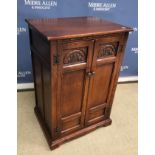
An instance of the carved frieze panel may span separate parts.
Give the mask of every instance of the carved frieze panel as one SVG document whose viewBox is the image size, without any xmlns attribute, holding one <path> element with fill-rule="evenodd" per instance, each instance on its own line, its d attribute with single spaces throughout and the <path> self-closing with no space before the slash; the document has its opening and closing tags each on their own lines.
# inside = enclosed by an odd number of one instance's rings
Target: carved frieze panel
<svg viewBox="0 0 155 155">
<path fill-rule="evenodd" d="M 80 49 L 75 49 L 71 50 L 65 54 L 63 61 L 64 64 L 66 65 L 78 63 L 86 62 L 87 56 L 87 48 L 78 48 Z"/>
<path fill-rule="evenodd" d="M 117 48 L 117 43 L 113 43 L 115 44 L 105 44 L 101 45 L 101 47 L 99 51 L 98 52 L 97 58 L 99 59 L 103 57 L 114 56 L 116 54 Z"/>
</svg>

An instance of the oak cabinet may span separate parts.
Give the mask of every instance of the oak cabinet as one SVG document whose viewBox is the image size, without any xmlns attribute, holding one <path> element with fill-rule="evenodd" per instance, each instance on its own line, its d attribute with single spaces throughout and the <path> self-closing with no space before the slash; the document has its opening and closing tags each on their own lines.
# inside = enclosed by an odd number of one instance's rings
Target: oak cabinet
<svg viewBox="0 0 155 155">
<path fill-rule="evenodd" d="M 120 69 L 128 36 L 129 31 L 133 30 L 130 28 L 94 17 L 71 17 L 69 18 L 45 19 L 27 19 L 26 21 L 29 27 L 30 43 L 32 54 L 32 61 L 35 89 L 36 104 L 35 111 L 38 119 L 42 127 L 51 149 L 58 147 L 61 143 L 85 134 L 101 126 L 106 126 L 111 124 L 110 114 Z"/>
</svg>

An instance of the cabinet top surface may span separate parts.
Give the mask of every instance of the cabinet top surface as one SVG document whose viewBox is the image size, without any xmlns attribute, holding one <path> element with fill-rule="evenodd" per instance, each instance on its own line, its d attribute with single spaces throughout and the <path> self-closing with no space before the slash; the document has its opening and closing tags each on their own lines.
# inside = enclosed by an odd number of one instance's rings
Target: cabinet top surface
<svg viewBox="0 0 155 155">
<path fill-rule="evenodd" d="M 133 30 L 131 28 L 118 24 L 105 20 L 95 17 L 67 17 L 65 18 L 56 18 L 44 19 L 46 18 L 40 19 L 26 19 L 26 21 L 30 26 L 38 31 L 43 35 L 49 40 L 62 39 L 68 38 L 81 37 L 95 35 L 102 35 L 110 33 L 128 32 Z"/>
</svg>

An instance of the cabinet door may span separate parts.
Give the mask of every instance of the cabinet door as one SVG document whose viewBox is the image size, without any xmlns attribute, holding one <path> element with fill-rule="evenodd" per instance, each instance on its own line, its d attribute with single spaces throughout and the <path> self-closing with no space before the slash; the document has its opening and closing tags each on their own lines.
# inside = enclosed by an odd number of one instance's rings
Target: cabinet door
<svg viewBox="0 0 155 155">
<path fill-rule="evenodd" d="M 117 82 L 116 78 L 115 81 L 114 79 L 118 71 L 118 63 L 120 60 L 121 49 L 122 45 L 121 46 L 122 35 L 115 35 L 117 36 L 106 37 L 99 39 L 96 40 L 95 44 L 94 53 L 91 70 L 90 83 L 88 98 L 88 100 L 86 112 L 86 117 L 85 121 L 86 125 L 92 125 L 92 124 L 100 122 L 106 119 L 107 119 L 105 115 L 106 107 L 107 107 L 109 103 L 108 98 L 112 87 L 113 81 Z"/>
<path fill-rule="evenodd" d="M 84 119 L 86 103 L 88 88 L 89 78 L 87 75 L 90 71 L 91 64 L 93 52 L 93 45 L 94 41 L 79 41 L 81 42 L 77 42 L 67 43 L 59 42 L 58 49 L 58 50 L 60 57 L 60 63 L 58 66 L 58 87 L 57 116 L 57 129 L 59 134 L 57 135 L 62 136 L 80 129 L 84 126 Z"/>
</svg>

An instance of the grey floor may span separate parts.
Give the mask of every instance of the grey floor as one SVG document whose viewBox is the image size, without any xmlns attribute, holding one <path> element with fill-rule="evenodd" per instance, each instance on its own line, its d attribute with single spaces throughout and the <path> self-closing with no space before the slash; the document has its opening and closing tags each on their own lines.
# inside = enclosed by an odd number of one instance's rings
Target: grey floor
<svg viewBox="0 0 155 155">
<path fill-rule="evenodd" d="M 128 84 L 120 84 L 118 85 L 114 101 L 111 117 L 113 122 L 111 126 L 105 127 L 100 128 L 86 135 L 66 143 L 62 145 L 57 149 L 50 151 L 47 143 L 40 126 L 37 120 L 33 110 L 35 104 L 34 95 L 34 91 L 18 92 L 18 98 L 17 96 L 18 102 L 18 155 L 78 155 L 137 155 L 137 122 L 137 114 L 138 116 L 137 107 L 138 109 L 137 100 L 137 83 L 130 83 Z"/>
</svg>

